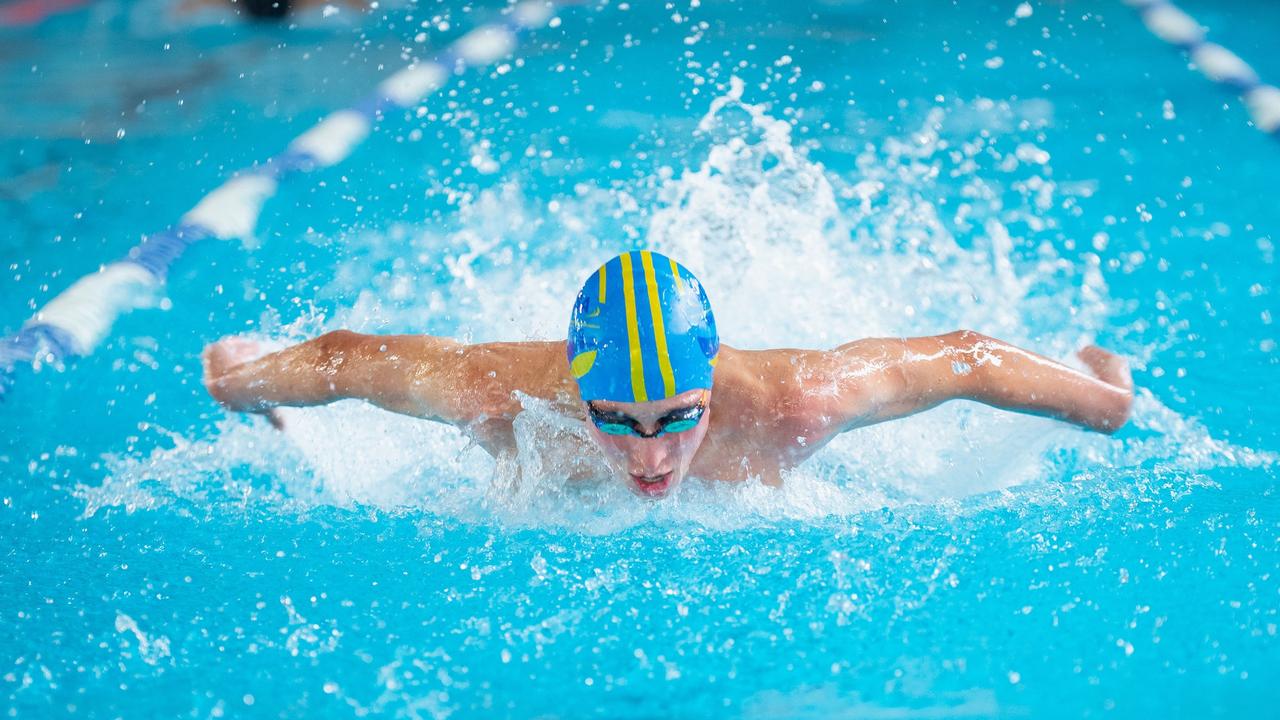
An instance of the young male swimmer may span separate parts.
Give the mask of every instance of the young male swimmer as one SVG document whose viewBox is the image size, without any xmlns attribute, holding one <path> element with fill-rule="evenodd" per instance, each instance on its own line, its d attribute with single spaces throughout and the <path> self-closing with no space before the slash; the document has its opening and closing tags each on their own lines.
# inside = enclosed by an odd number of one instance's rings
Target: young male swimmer
<svg viewBox="0 0 1280 720">
<path fill-rule="evenodd" d="M 701 284 L 687 268 L 658 253 L 640 251 L 611 258 L 586 281 L 572 309 L 567 341 L 465 344 L 432 335 L 374 336 L 339 330 L 255 360 L 257 343 L 239 338 L 222 339 L 204 351 L 205 384 L 213 397 L 230 410 L 271 414 L 272 407 L 318 405 L 355 397 L 391 411 L 455 425 L 495 457 L 517 452 L 513 421 L 523 408 L 516 391 L 549 401 L 561 411 L 583 419 L 592 442 L 561 436 L 555 449 L 571 477 L 598 476 L 607 467 L 641 496 L 656 498 L 670 494 L 689 474 L 706 480 L 741 481 L 754 476 L 769 484 L 780 484 L 782 471 L 805 460 L 839 434 L 863 426 L 910 415 L 957 398 L 1015 411 L 1048 416 L 1108 434 L 1126 423 L 1134 394 L 1126 360 L 1093 345 L 1078 352 L 1092 376 L 976 332 L 958 331 L 933 337 L 860 339 L 831 350 L 739 350 L 720 344 L 711 308 Z"/>
</svg>

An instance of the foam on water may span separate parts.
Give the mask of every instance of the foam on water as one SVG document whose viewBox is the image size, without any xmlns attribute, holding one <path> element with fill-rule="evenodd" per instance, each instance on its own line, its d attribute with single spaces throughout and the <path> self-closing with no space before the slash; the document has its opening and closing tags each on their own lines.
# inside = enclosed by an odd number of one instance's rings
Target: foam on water
<svg viewBox="0 0 1280 720">
<path fill-rule="evenodd" d="M 858 149 L 851 174 L 832 172 L 792 139 L 792 125 L 743 100 L 743 84 L 735 80 L 696 127 L 692 167 L 661 170 L 653 180 L 605 187 L 584 186 L 544 204 L 524 196 L 519 176 L 457 199 L 459 211 L 444 227 L 402 227 L 348 238 L 355 250 L 335 269 L 332 291 L 360 288 L 359 300 L 337 318 L 306 316 L 287 327 L 263 326 L 274 337 L 297 340 L 323 329 L 430 332 L 477 340 L 563 337 L 570 299 L 581 281 L 604 257 L 638 243 L 679 258 L 699 275 L 712 298 L 724 341 L 738 347 L 832 346 L 864 336 L 930 334 L 968 327 L 1071 362 L 1069 354 L 1107 326 L 1112 304 L 1095 254 L 1066 257 L 1055 243 L 1055 213 L 1087 203 L 1089 185 L 1055 183 L 1048 154 L 1033 142 L 1052 114 L 1043 103 L 1015 106 L 984 100 L 929 112 L 919 130 Z M 260 421 L 227 418 L 211 438 L 181 438 L 146 456 L 113 457 L 103 485 L 79 488 L 90 515 L 105 506 L 143 507 L 189 499 L 260 500 L 288 507 L 367 505 L 518 525 L 560 525 L 604 533 L 646 522 L 732 527 L 796 518 L 845 517 L 902 503 L 943 503 L 1028 483 L 1058 484 L 1075 478 L 1161 465 L 1195 474 L 1213 467 L 1274 465 L 1276 458 L 1214 438 L 1140 389 L 1131 427 L 1117 439 L 1082 432 L 1055 422 L 958 402 L 916 417 L 847 433 L 793 473 L 780 491 L 751 482 L 730 486 L 690 482 L 664 503 L 644 502 L 609 480 L 570 487 L 546 448 L 554 436 L 586 433 L 582 425 L 529 398 L 517 423 L 521 456 L 494 461 L 452 429 L 389 414 L 355 402 L 286 413 L 287 434 L 277 434 Z M 1151 347 L 1116 348 L 1142 363 Z"/>
</svg>

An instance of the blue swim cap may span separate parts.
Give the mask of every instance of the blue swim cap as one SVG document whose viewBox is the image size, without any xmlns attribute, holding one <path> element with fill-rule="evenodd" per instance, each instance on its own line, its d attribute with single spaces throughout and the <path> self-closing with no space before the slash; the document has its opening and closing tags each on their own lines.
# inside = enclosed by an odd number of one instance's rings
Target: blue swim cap
<svg viewBox="0 0 1280 720">
<path fill-rule="evenodd" d="M 666 399 L 694 389 L 711 389 L 714 366 L 718 358 L 719 343 L 714 318 L 705 291 L 691 272 L 666 256 L 647 251 L 625 253 L 607 261 L 586 281 L 575 302 L 569 327 L 567 349 L 571 373 L 578 383 L 583 400 L 642 402 Z"/>
</svg>

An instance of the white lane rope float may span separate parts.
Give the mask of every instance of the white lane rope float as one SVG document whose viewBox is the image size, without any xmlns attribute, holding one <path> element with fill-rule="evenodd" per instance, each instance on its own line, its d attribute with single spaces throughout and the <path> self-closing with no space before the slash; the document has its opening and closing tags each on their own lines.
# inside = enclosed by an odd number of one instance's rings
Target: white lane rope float
<svg viewBox="0 0 1280 720">
<path fill-rule="evenodd" d="M 82 278 L 44 305 L 15 335 L 0 339 L 0 399 L 13 385 L 19 366 L 58 365 L 73 357 L 87 356 L 108 336 L 117 318 L 132 310 L 157 306 L 169 270 L 191 244 L 208 239 L 230 240 L 252 234 L 265 201 L 274 196 L 282 180 L 342 162 L 367 138 L 378 115 L 389 109 L 409 109 L 446 84 L 450 77 L 471 68 L 486 66 L 512 54 L 524 34 L 551 24 L 558 4 L 549 0 L 525 0 L 505 8 L 499 20 L 479 26 L 462 36 L 430 60 L 412 64 L 386 78 L 371 95 L 353 107 L 333 112 L 289 144 L 286 150 L 262 164 L 240 172 L 207 195 L 175 225 L 143 239 L 120 259 Z"/>
<path fill-rule="evenodd" d="M 1237 55 L 1223 46 L 1207 41 L 1207 30 L 1192 17 L 1168 0 L 1122 0 L 1138 11 L 1144 24 L 1158 38 L 1185 51 L 1200 72 L 1212 81 L 1235 90 L 1244 100 L 1254 125 L 1264 132 L 1280 137 L 1280 88 L 1262 82 L 1255 70 Z"/>
</svg>

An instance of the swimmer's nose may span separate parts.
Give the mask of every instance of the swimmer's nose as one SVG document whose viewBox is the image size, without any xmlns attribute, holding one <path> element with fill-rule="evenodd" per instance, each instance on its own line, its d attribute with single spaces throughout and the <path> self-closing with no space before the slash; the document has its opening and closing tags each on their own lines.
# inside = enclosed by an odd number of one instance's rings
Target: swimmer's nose
<svg viewBox="0 0 1280 720">
<path fill-rule="evenodd" d="M 634 475 L 649 476 L 660 474 L 668 470 L 667 461 L 669 454 L 666 444 L 657 438 L 647 439 L 636 438 L 630 445 L 629 450 L 630 470 Z"/>
</svg>

